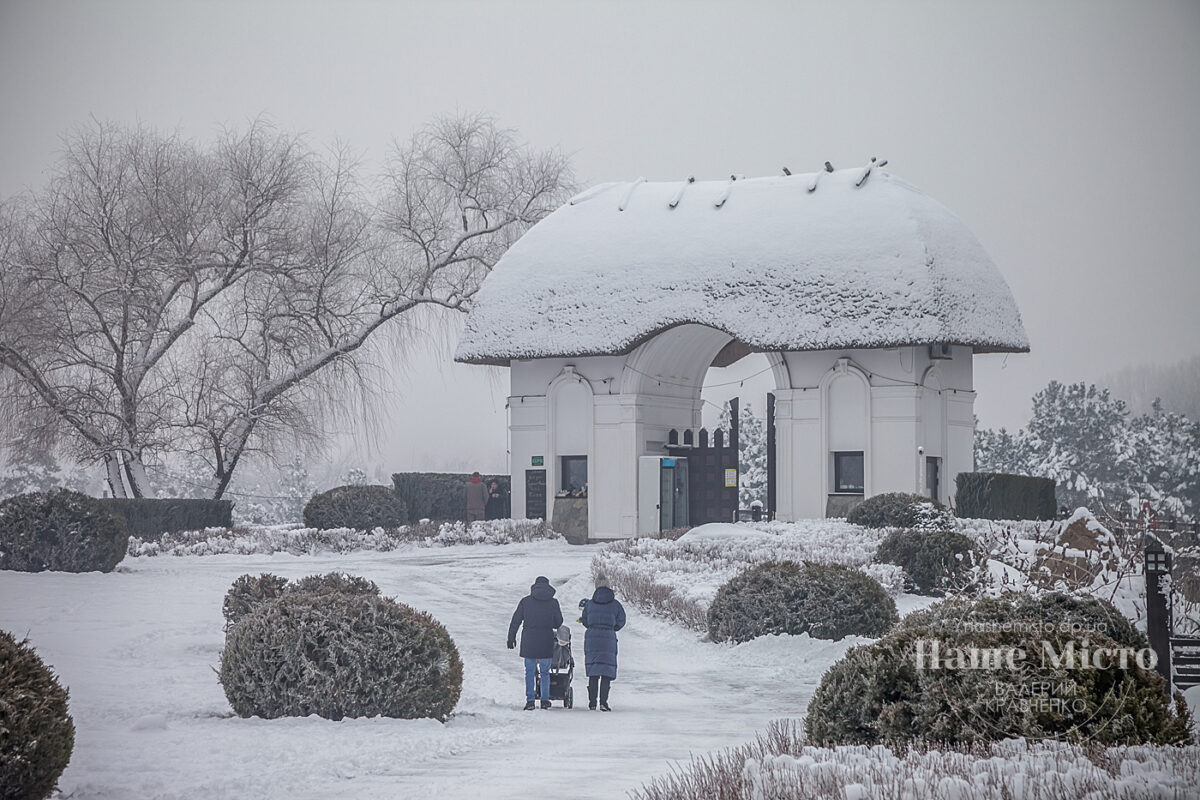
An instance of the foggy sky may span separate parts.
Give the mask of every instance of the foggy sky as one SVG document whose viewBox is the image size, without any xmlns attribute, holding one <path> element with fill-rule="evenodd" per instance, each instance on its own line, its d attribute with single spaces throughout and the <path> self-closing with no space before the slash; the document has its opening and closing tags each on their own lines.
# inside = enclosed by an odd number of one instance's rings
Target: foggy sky
<svg viewBox="0 0 1200 800">
<path fill-rule="evenodd" d="M 1051 380 L 1093 380 L 1135 362 L 1170 363 L 1200 352 L 1200 164 L 1200 2 L 777 2 L 477 2 L 72 2 L 0 0 L 0 198 L 40 184 L 65 130 L 88 119 L 148 124 L 203 139 L 262 114 L 320 147 L 340 137 L 373 164 L 438 113 L 483 110 L 537 146 L 556 146 L 571 154 L 581 184 L 638 178 L 669 180 L 814 171 L 827 159 L 840 169 L 887 157 L 890 170 L 950 208 L 975 232 L 1012 288 L 1031 341 L 1031 354 L 976 356 L 977 413 L 984 427 L 1021 426 L 1028 418 L 1030 396 Z M 504 469 L 506 373 L 448 363 L 448 351 L 416 361 L 386 402 L 382 437 L 368 456 L 366 433 L 341 456 L 387 469 Z"/>
</svg>

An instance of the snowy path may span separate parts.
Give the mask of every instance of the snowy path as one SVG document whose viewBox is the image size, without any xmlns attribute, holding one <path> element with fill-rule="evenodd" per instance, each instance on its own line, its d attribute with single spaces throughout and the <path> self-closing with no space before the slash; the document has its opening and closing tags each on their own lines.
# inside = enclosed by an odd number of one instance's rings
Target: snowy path
<svg viewBox="0 0 1200 800">
<path fill-rule="evenodd" d="M 767 637 L 735 648 L 701 642 L 698 635 L 629 610 L 629 625 L 620 635 L 620 676 L 613 685 L 611 714 L 587 711 L 582 662 L 582 627 L 574 622 L 577 600 L 592 593 L 589 567 L 594 548 L 539 543 L 307 557 L 245 556 L 127 559 L 117 574 L 0 573 L 0 628 L 28 638 L 69 687 L 78 734 L 74 756 L 61 782 L 64 796 L 74 798 L 409 798 L 527 798 L 531 793 L 578 798 L 616 798 L 669 771 L 670 763 L 747 741 L 774 718 L 800 716 L 824 669 L 853 643 L 812 641 L 805 637 Z M 221 600 L 231 581 L 242 573 L 269 571 L 292 578 L 336 569 L 376 580 L 385 594 L 431 613 L 449 629 L 464 660 L 464 691 L 450 722 L 367 719 L 332 722 L 320 719 L 246 720 L 233 717 L 213 671 L 223 642 Z M 549 576 L 576 638 L 576 708 L 523 713 L 523 662 L 503 645 L 510 613 L 536 575 Z"/>
</svg>

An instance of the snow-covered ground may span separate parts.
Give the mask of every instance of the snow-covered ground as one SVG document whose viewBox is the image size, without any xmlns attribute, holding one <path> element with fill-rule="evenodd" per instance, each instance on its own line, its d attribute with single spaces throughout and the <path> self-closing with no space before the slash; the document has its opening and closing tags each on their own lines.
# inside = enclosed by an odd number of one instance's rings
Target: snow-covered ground
<svg viewBox="0 0 1200 800">
<path fill-rule="evenodd" d="M 582 627 L 576 624 L 576 708 L 524 713 L 522 661 L 503 646 L 510 614 L 537 575 L 549 577 L 571 622 L 578 599 L 591 594 L 590 563 L 598 548 L 548 541 L 499 546 L 483 545 L 321 555 L 231 555 L 127 558 L 114 574 L 0 573 L 0 627 L 29 640 L 69 688 L 77 733 L 74 755 L 59 784 L 70 798 L 444 798 L 618 797 L 669 771 L 672 763 L 748 741 L 773 718 L 801 717 L 823 671 L 858 640 L 827 642 L 801 637 L 768 637 L 738 646 L 706 644 L 696 632 L 645 616 L 628 603 L 629 625 L 620 635 L 620 678 L 613 684 L 612 713 L 588 712 L 582 666 Z M 232 715 L 214 671 L 223 642 L 221 598 L 237 575 L 269 571 L 291 578 L 337 570 L 361 575 L 378 583 L 383 593 L 436 616 L 453 635 L 464 661 L 464 690 L 455 714 L 446 725 L 426 720 L 240 719 Z"/>
</svg>

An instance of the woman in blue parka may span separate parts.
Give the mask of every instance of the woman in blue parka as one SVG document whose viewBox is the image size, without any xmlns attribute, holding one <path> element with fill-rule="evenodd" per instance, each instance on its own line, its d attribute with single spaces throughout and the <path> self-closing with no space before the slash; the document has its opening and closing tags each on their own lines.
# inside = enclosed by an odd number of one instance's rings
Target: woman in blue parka
<svg viewBox="0 0 1200 800">
<path fill-rule="evenodd" d="M 584 602 L 580 621 L 586 629 L 584 644 L 585 670 L 588 677 L 589 709 L 596 710 L 598 700 L 600 711 L 610 711 L 608 700 L 611 681 L 616 678 L 618 643 L 616 632 L 622 629 L 626 622 L 626 612 L 604 580 L 598 580 L 598 585 L 591 599 Z"/>
</svg>

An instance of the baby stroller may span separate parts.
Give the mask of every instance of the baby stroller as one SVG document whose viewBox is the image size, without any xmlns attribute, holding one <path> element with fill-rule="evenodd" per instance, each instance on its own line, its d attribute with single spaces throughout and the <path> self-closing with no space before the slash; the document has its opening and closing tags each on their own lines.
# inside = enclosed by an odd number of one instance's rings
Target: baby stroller
<svg viewBox="0 0 1200 800">
<path fill-rule="evenodd" d="M 573 708 L 573 688 L 572 688 L 574 661 L 571 650 L 571 633 L 568 626 L 562 624 L 557 631 L 556 641 L 549 674 L 550 681 L 549 698 L 553 700 L 562 700 L 564 708 Z M 541 696 L 540 684 L 541 676 L 539 672 L 536 681 L 535 696 Z"/>
</svg>

